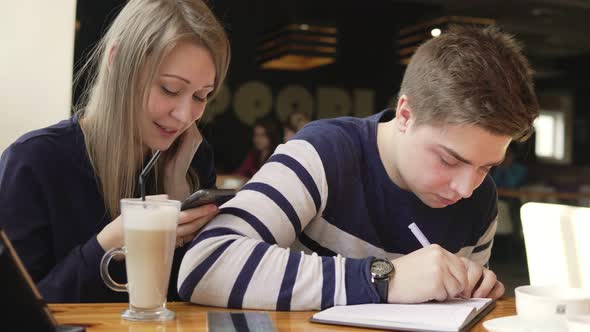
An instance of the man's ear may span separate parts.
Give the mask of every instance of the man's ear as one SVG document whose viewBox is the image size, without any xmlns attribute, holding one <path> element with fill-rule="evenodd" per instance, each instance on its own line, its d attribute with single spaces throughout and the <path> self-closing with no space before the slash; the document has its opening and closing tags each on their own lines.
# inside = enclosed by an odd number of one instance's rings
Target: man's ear
<svg viewBox="0 0 590 332">
<path fill-rule="evenodd" d="M 405 132 L 411 126 L 415 119 L 413 113 L 413 111 L 408 102 L 408 96 L 404 94 L 399 97 L 396 109 L 396 113 L 395 120 L 396 128 L 401 132 Z"/>
</svg>

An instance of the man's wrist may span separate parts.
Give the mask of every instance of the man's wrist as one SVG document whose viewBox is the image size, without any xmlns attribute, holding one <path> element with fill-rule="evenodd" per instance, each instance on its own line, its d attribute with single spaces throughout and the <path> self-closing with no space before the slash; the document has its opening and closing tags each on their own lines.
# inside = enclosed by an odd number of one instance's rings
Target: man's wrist
<svg viewBox="0 0 590 332">
<path fill-rule="evenodd" d="M 388 301 L 389 284 L 395 273 L 395 269 L 392 262 L 386 259 L 376 258 L 370 263 L 370 270 L 371 280 L 379 296 L 381 303 L 387 303 Z"/>
</svg>

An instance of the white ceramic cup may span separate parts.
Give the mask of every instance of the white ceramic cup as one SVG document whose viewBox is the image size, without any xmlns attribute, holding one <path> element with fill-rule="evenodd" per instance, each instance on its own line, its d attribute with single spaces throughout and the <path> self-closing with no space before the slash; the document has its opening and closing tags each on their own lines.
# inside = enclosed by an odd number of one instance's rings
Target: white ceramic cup
<svg viewBox="0 0 590 332">
<path fill-rule="evenodd" d="M 590 315 L 587 315 L 583 316 L 572 316 L 567 318 L 567 322 L 568 332 L 586 332 L 590 331 Z"/>
<path fill-rule="evenodd" d="M 584 315 L 590 315 L 590 290 L 578 288 L 572 288 L 553 286 L 532 286 L 528 285 L 515 288 L 516 306 L 518 317 L 533 325 L 537 325 L 546 327 L 565 328 L 566 317 Z"/>
</svg>

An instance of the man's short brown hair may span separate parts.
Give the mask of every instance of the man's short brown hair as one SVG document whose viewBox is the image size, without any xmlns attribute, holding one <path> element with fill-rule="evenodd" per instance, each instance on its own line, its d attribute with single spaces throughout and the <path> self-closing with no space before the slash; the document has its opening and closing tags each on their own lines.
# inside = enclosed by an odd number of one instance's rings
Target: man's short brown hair
<svg viewBox="0 0 590 332">
<path fill-rule="evenodd" d="M 400 95 L 406 94 L 410 107 L 414 110 L 417 124 L 446 125 L 477 125 L 494 134 L 511 136 L 515 140 L 522 141 L 529 137 L 533 130 L 533 121 L 538 115 L 538 103 L 532 78 L 533 72 L 518 42 L 511 36 L 494 27 L 483 28 L 454 26 L 441 35 L 426 42 L 419 47 L 407 67 L 401 86 Z"/>
</svg>

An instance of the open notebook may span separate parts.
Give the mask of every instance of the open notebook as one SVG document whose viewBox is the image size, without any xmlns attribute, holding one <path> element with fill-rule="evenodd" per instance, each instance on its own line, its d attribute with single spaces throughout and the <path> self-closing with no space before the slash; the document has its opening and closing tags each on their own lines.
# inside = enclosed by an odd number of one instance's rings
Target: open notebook
<svg viewBox="0 0 590 332">
<path fill-rule="evenodd" d="M 314 314 L 311 319 L 312 322 L 373 328 L 409 331 L 438 331 L 451 332 L 467 330 L 494 307 L 495 301 L 485 298 L 474 298 L 465 300 L 459 299 L 438 303 L 433 302 L 418 304 L 368 304 L 333 307 Z"/>
</svg>

